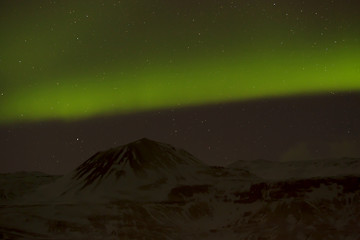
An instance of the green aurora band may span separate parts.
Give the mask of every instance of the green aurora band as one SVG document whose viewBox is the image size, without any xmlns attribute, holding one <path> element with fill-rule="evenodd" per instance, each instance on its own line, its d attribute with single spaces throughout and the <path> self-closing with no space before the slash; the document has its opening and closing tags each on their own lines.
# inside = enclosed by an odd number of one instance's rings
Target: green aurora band
<svg viewBox="0 0 360 240">
<path fill-rule="evenodd" d="M 219 7 L 213 4 L 205 9 L 198 6 L 190 11 L 186 5 L 182 11 L 178 20 L 173 20 L 180 10 L 173 9 L 160 0 L 168 13 L 153 15 L 155 5 L 135 6 L 124 0 L 121 12 L 133 12 L 124 19 L 118 16 L 112 4 L 99 11 L 95 3 L 89 6 L 67 3 L 53 8 L 49 5 L 39 9 L 36 3 L 26 7 L 34 10 L 22 17 L 19 22 L 14 20 L 18 7 L 10 4 L 5 6 L 15 11 L 6 15 L 5 19 L 11 26 L 1 23 L 1 49 L 0 122 L 33 121 L 54 119 L 73 120 L 104 114 L 127 113 L 167 108 L 174 108 L 224 102 L 274 97 L 360 90 L 360 52 L 358 18 L 347 9 L 346 21 L 338 22 L 331 18 L 335 12 L 325 12 L 322 16 L 328 19 L 328 24 L 311 22 L 319 15 L 311 11 L 301 18 L 303 22 L 295 24 L 303 10 L 307 6 L 286 7 L 280 10 L 268 10 L 268 15 L 253 17 L 260 7 L 249 8 L 240 18 L 229 6 L 222 18 L 216 21 L 211 20 Z M 275 6 L 258 0 L 259 4 L 271 9 Z M 235 23 L 239 23 L 235 30 L 231 25 Z M 105 26 L 110 22 L 117 27 Z M 271 21 L 267 19 L 270 13 Z"/>
</svg>

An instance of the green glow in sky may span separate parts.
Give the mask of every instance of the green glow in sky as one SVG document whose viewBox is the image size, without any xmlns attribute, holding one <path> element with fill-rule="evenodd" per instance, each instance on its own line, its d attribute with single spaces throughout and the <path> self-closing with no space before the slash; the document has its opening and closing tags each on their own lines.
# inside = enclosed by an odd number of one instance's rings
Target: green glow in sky
<svg viewBox="0 0 360 240">
<path fill-rule="evenodd" d="M 226 1 L 221 6 L 213 1 L 194 1 L 200 4 L 173 2 L 179 4 L 176 8 L 162 0 L 150 5 L 146 3 L 132 4 L 129 0 L 117 5 L 111 1 L 96 1 L 91 4 L 71 3 L 43 3 L 35 1 L 24 6 L 18 6 L 10 1 L 2 7 L 3 15 L 0 27 L 0 45 L 1 49 L 0 64 L 0 122 L 33 121 L 52 119 L 77 119 L 103 114 L 126 113 L 165 108 L 180 107 L 259 98 L 360 90 L 360 69 L 359 18 L 350 6 L 338 14 L 334 13 L 341 1 L 336 1 L 326 8 L 306 0 L 304 5 L 280 1 L 276 6 L 265 1 L 255 1 L 253 6 L 246 1 Z M 238 3 L 237 7 L 232 6 L 233 2 Z"/>
</svg>

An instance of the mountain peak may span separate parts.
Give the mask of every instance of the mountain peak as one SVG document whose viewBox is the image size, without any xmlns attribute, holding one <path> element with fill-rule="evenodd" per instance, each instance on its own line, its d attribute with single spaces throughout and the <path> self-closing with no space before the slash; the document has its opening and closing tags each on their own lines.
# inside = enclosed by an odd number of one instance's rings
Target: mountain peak
<svg viewBox="0 0 360 240">
<path fill-rule="evenodd" d="M 144 138 L 139 139 L 129 144 L 136 143 L 149 143 L 149 142 L 153 143 L 157 143 L 157 142 L 148 138 L 144 137 Z"/>
<path fill-rule="evenodd" d="M 164 144 L 150 139 L 148 138 L 142 138 L 140 139 L 139 139 L 126 145 L 125 146 L 127 146 L 131 148 L 137 148 L 148 147 L 152 147 L 156 148 L 161 145 L 165 145 Z M 124 146 L 120 146 L 117 148 L 121 148 L 124 147 Z"/>
</svg>

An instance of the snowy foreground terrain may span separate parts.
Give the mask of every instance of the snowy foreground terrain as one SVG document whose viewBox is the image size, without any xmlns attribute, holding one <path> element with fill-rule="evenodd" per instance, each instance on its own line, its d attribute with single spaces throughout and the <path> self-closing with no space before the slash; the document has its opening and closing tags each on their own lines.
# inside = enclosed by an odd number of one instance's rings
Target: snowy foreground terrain
<svg viewBox="0 0 360 240">
<path fill-rule="evenodd" d="M 73 171 L 63 176 L 51 176 L 39 173 L 0 174 L 0 239 L 223 239 L 271 240 L 284 239 L 351 239 L 360 240 L 360 159 L 337 159 L 297 162 L 239 161 L 226 168 L 207 166 L 188 153 L 169 145 L 144 139 L 132 143 L 96 154 Z"/>
</svg>

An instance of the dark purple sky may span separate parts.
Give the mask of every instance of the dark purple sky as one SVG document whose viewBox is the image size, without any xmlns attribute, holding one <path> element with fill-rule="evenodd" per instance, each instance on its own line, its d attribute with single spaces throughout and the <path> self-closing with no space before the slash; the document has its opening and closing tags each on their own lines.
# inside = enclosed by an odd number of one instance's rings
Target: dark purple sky
<svg viewBox="0 0 360 240">
<path fill-rule="evenodd" d="M 251 160 L 261 158 L 273 160 L 298 160 L 303 159 L 349 157 L 360 157 L 360 93 L 336 94 L 330 93 L 326 95 L 271 99 L 196 107 L 156 111 L 123 116 L 102 117 L 72 122 L 55 121 L 4 125 L 0 126 L 0 172 L 27 170 L 33 170 L 51 173 L 64 173 L 71 170 L 98 151 L 125 144 L 143 137 L 171 144 L 177 147 L 183 148 L 209 164 L 224 165 L 237 160 Z"/>
</svg>

